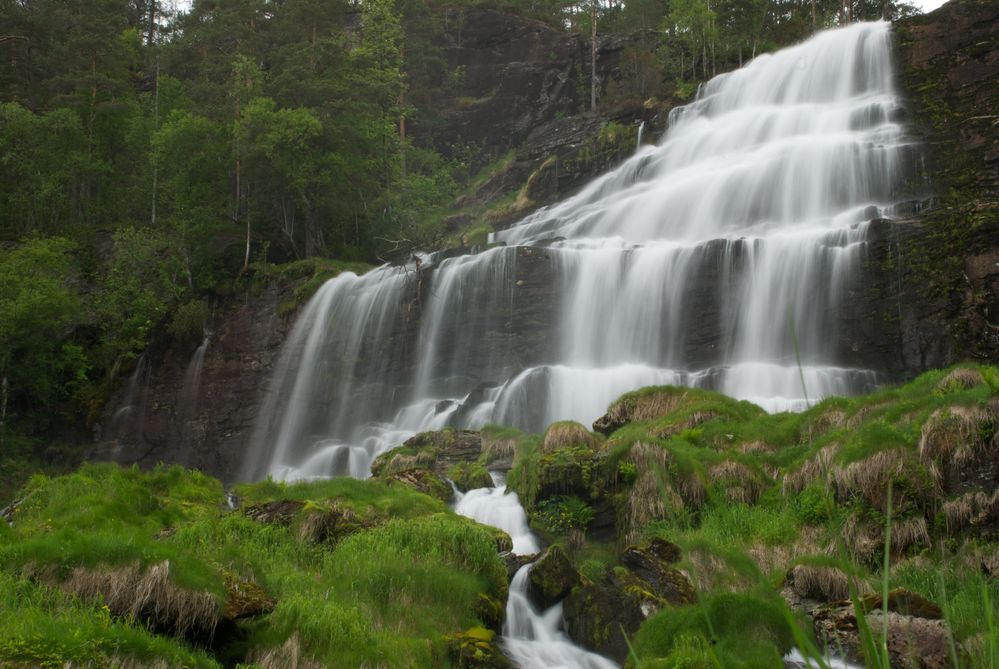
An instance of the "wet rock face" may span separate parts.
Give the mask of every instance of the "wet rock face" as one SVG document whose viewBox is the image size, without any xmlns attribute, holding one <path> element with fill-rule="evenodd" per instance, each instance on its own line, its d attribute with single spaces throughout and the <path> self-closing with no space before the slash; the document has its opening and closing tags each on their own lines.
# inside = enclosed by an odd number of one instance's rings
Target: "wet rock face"
<svg viewBox="0 0 999 669">
<path fill-rule="evenodd" d="M 907 19 L 896 27 L 899 82 L 912 110 L 907 122 L 924 145 L 928 177 L 934 197 L 930 208 L 908 222 L 911 231 L 900 238 L 896 255 L 902 262 L 896 271 L 899 296 L 897 311 L 901 323 L 902 353 L 911 367 L 942 366 L 960 358 L 999 361 L 999 238 L 999 133 L 995 132 L 995 111 L 999 106 L 999 88 L 995 84 L 995 74 L 999 69 L 999 6 L 990 0 L 970 0 L 948 3 L 932 13 Z"/>
<path fill-rule="evenodd" d="M 201 470 L 225 481 L 234 480 L 262 403 L 262 394 L 294 316 L 283 315 L 280 306 L 292 299 L 293 286 L 270 285 L 258 291 L 247 291 L 216 306 L 196 397 L 185 397 L 187 372 L 194 353 L 190 346 L 171 346 L 147 351 L 136 381 L 135 391 L 129 399 L 129 381 L 123 378 L 121 386 L 110 397 L 96 435 L 98 444 L 90 459 L 112 459 L 122 463 L 150 467 L 159 462 L 174 463 Z"/>
</svg>

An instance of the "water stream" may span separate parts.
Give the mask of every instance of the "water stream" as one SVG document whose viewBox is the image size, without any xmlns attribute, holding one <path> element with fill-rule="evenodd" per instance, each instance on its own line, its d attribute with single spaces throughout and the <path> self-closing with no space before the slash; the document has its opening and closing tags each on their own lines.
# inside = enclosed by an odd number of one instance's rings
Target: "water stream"
<svg viewBox="0 0 999 669">
<path fill-rule="evenodd" d="M 529 572 L 532 565 L 528 564 L 518 570 L 510 585 L 501 642 L 504 651 L 518 669 L 616 669 L 616 665 L 608 659 L 577 646 L 562 632 L 562 604 L 558 603 L 540 612 L 527 597 Z M 513 553 L 521 556 L 539 552 L 538 542 L 528 527 L 526 515 L 515 492 L 508 492 L 501 476 L 493 474 L 495 487 L 470 490 L 465 494 L 457 493 L 456 512 L 479 522 L 505 530 L 513 540 Z"/>
<path fill-rule="evenodd" d="M 431 255 L 405 267 L 386 266 L 360 276 L 348 272 L 325 284 L 304 308 L 287 340 L 269 386 L 242 473 L 245 479 L 367 474 L 372 458 L 417 431 L 450 426 L 477 428 L 489 421 L 537 432 L 555 420 L 573 419 L 589 425 L 620 393 L 649 384 L 680 384 L 708 388 L 757 403 L 770 411 L 797 410 L 826 395 L 865 392 L 878 383 L 878 372 L 850 362 L 851 341 L 840 331 L 853 312 L 851 298 L 865 289 L 861 273 L 871 220 L 891 216 L 914 197 L 902 191 L 911 178 L 917 150 L 898 121 L 903 106 L 893 86 L 888 23 L 865 23 L 819 34 L 800 45 L 757 58 L 745 67 L 706 82 L 693 104 L 672 111 L 669 128 L 657 145 L 643 145 L 619 167 L 593 181 L 572 198 L 542 209 L 494 237 L 499 245 L 467 256 Z"/>
</svg>

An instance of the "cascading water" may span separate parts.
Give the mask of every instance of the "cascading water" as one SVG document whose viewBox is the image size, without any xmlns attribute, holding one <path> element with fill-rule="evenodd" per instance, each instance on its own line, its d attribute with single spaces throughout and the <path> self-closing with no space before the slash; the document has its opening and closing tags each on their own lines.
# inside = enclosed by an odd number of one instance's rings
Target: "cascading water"
<svg viewBox="0 0 999 669">
<path fill-rule="evenodd" d="M 682 384 L 710 388 L 759 403 L 768 410 L 802 409 L 808 400 L 869 390 L 877 373 L 849 361 L 839 328 L 858 284 L 870 220 L 889 216 L 908 199 L 902 192 L 916 151 L 897 122 L 902 106 L 892 87 L 889 25 L 869 22 L 819 34 L 804 44 L 757 59 L 704 85 L 694 103 L 671 113 L 670 128 L 657 146 L 643 146 L 617 169 L 593 181 L 576 196 L 539 211 L 494 238 L 503 245 L 462 257 L 428 256 L 406 267 L 384 267 L 360 277 L 347 273 L 327 283 L 302 312 L 277 365 L 243 474 L 246 478 L 366 475 L 372 457 L 418 430 L 499 423 L 537 431 L 556 419 L 594 420 L 620 393 L 649 384 Z"/>
<path fill-rule="evenodd" d="M 205 356 L 210 342 L 210 333 L 206 330 L 202 341 L 192 356 L 185 371 L 184 380 L 178 399 L 178 423 L 181 427 L 182 433 L 182 440 L 185 445 L 191 445 L 193 434 L 193 424 L 196 414 Z"/>
<path fill-rule="evenodd" d="M 563 616 L 562 604 L 558 603 L 543 611 L 538 611 L 528 598 L 528 576 L 531 565 L 524 565 L 515 575 L 510 585 L 502 636 L 502 648 L 519 669 L 615 669 L 616 665 L 608 659 L 578 647 L 560 630 Z M 494 473 L 495 487 L 470 490 L 464 495 L 458 494 L 455 511 L 482 523 L 503 529 L 513 540 L 513 553 L 521 556 L 538 552 L 539 547 L 527 524 L 526 515 L 515 492 L 507 492 L 504 480 Z"/>
</svg>

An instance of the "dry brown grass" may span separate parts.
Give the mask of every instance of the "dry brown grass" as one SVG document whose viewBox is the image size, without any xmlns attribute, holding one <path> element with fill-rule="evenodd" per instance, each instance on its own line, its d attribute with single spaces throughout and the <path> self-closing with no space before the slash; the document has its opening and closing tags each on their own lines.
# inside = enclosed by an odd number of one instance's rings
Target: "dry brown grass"
<svg viewBox="0 0 999 669">
<path fill-rule="evenodd" d="M 372 522 L 363 520 L 351 509 L 343 507 L 334 502 L 328 510 L 314 509 L 306 513 L 297 530 L 299 539 L 313 543 L 335 543 L 356 531 L 372 526 Z"/>
<path fill-rule="evenodd" d="M 839 568 L 830 566 L 797 565 L 791 569 L 789 574 L 792 588 L 797 595 L 803 598 L 813 599 L 825 602 L 829 602 L 849 599 L 851 592 L 851 581 L 849 576 Z M 868 584 L 860 581 L 861 595 L 871 591 Z"/>
<path fill-rule="evenodd" d="M 657 438 L 666 439 L 670 438 L 685 431 L 696 427 L 704 423 L 719 417 L 719 413 L 712 411 L 698 411 L 693 413 L 681 420 L 663 425 L 657 425 L 650 427 L 648 431 L 649 435 Z"/>
<path fill-rule="evenodd" d="M 144 569 L 137 563 L 125 566 L 92 568 L 78 567 L 58 585 L 63 591 L 88 601 L 103 601 L 114 615 L 149 620 L 157 627 L 171 630 L 179 636 L 189 632 L 211 636 L 222 617 L 223 610 L 221 604 L 211 593 L 177 587 L 170 579 L 170 562 L 166 560 Z"/>
<path fill-rule="evenodd" d="M 901 449 L 893 449 L 879 452 L 865 459 L 832 469 L 830 473 L 837 499 L 842 502 L 854 496 L 859 496 L 883 513 L 888 513 L 888 490 L 890 482 L 898 480 L 906 469 L 908 453 Z M 896 507 L 901 507 L 901 501 L 896 494 Z"/>
<path fill-rule="evenodd" d="M 495 439 L 483 434 L 481 438 L 481 454 L 487 466 L 498 461 L 507 461 L 512 462 L 516 454 L 517 440 L 512 438 L 503 438 Z"/>
<path fill-rule="evenodd" d="M 300 639 L 297 631 L 282 646 L 264 651 L 258 651 L 249 658 L 251 663 L 264 669 L 322 669 L 322 664 L 310 658 L 304 656 Z"/>
<path fill-rule="evenodd" d="M 816 438 L 830 430 L 845 425 L 847 421 L 847 414 L 841 410 L 834 408 L 829 408 L 814 418 L 801 433 L 801 443 L 810 443 Z"/>
<path fill-rule="evenodd" d="M 846 427 L 852 430 L 857 428 L 869 418 L 873 416 L 880 410 L 892 405 L 893 403 L 889 401 L 885 401 L 862 405 L 854 414 L 847 419 L 845 423 Z"/>
<path fill-rule="evenodd" d="M 862 520 L 855 514 L 849 517 L 842 530 L 842 538 L 847 549 L 857 561 L 872 564 L 879 559 L 884 547 L 885 534 L 883 525 L 871 520 Z M 893 519 L 891 523 L 891 554 L 897 557 L 916 547 L 929 547 L 930 539 L 926 519 L 921 516 L 910 516 L 905 518 Z"/>
<path fill-rule="evenodd" d="M 999 397 L 993 397 L 986 406 L 953 406 L 939 409 L 933 413 L 923 426 L 919 446 L 919 458 L 929 467 L 943 489 L 949 491 L 954 487 L 954 479 L 963 469 L 990 458 L 999 457 L 999 432 L 995 428 L 999 420 Z"/>
<path fill-rule="evenodd" d="M 436 461 L 436 454 L 432 451 L 424 450 L 412 455 L 399 453 L 392 456 L 380 473 L 385 476 L 416 468 L 432 468 Z"/>
<path fill-rule="evenodd" d="M 911 516 L 903 519 L 893 519 L 891 526 L 891 549 L 893 554 L 903 554 L 913 547 L 929 547 L 931 543 L 926 520 L 923 516 Z"/>
<path fill-rule="evenodd" d="M 844 524 L 841 534 L 845 547 L 857 562 L 870 563 L 876 558 L 879 549 L 883 544 L 883 529 L 872 521 L 860 519 L 857 515 L 853 513 Z"/>
<path fill-rule="evenodd" d="M 765 483 L 759 473 L 743 463 L 731 460 L 727 460 L 709 468 L 708 473 L 710 479 L 721 484 L 727 499 L 733 503 L 755 504 L 765 488 Z"/>
<path fill-rule="evenodd" d="M 587 430 L 584 426 L 574 422 L 559 422 L 551 425 L 546 432 L 540 449 L 541 453 L 550 453 L 565 447 L 580 446 L 591 448 L 597 448 L 600 444 L 600 440 Z"/>
<path fill-rule="evenodd" d="M 625 545 L 636 544 L 642 540 L 641 529 L 651 521 L 667 519 L 673 511 L 684 508 L 684 502 L 681 496 L 669 483 L 665 473 L 672 460 L 669 451 L 659 445 L 636 441 L 627 455 L 627 460 L 635 465 L 638 475 L 621 510 L 621 539 Z"/>
<path fill-rule="evenodd" d="M 792 543 L 771 544 L 757 543 L 748 549 L 747 553 L 756 563 L 762 572 L 769 577 L 785 574 L 795 561 L 803 556 L 819 554 L 824 552 L 821 542 L 822 534 L 821 529 L 814 527 L 804 527 Z"/>
<path fill-rule="evenodd" d="M 616 403 L 608 411 L 608 415 L 612 420 L 623 423 L 648 421 L 663 417 L 672 412 L 682 405 L 689 393 L 654 392 Z"/>
<path fill-rule="evenodd" d="M 799 493 L 814 482 L 820 480 L 828 480 L 828 476 L 833 461 L 841 447 L 839 443 L 835 442 L 827 445 L 818 451 L 814 457 L 808 459 L 797 469 L 784 475 L 782 483 L 782 491 L 785 496 Z"/>
<path fill-rule="evenodd" d="M 972 491 L 956 499 L 944 503 L 943 510 L 946 520 L 948 534 L 955 534 L 967 528 L 987 525 L 995 519 L 999 519 L 999 489 L 991 497 L 980 491 Z"/>
<path fill-rule="evenodd" d="M 736 447 L 736 451 L 746 454 L 767 454 L 775 452 L 776 449 L 772 446 L 764 441 L 756 440 L 757 441 L 745 442 Z"/>
<path fill-rule="evenodd" d="M 966 390 L 985 384 L 985 380 L 977 370 L 969 368 L 958 368 L 953 370 L 937 383 L 936 387 L 937 391 L 952 392 L 956 390 Z"/>
</svg>

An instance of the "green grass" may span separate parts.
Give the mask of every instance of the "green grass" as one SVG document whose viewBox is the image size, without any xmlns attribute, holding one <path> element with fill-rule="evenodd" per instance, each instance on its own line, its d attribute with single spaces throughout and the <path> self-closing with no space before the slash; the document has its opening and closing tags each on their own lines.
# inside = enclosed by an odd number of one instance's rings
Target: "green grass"
<svg viewBox="0 0 999 669">
<path fill-rule="evenodd" d="M 177 640 L 157 635 L 131 621 L 113 619 L 106 609 L 73 599 L 60 593 L 0 570 L 0 664 L 7 662 L 21 663 L 25 666 L 62 667 L 70 661 L 79 666 L 107 666 L 114 660 L 128 659 L 142 663 L 160 660 L 174 666 L 210 669 L 220 667 L 210 656 Z"/>
<path fill-rule="evenodd" d="M 213 658 L 190 650 L 183 641 L 146 630 L 144 621 L 113 617 L 96 602 L 76 602 L 58 592 L 58 585 L 74 568 L 99 569 L 112 566 L 170 562 L 170 577 L 179 587 L 212 594 L 220 603 L 228 597 L 224 581 L 227 575 L 257 582 L 276 603 L 272 613 L 239 624 L 245 634 L 218 647 L 218 661 L 235 662 L 255 659 L 295 638 L 305 655 L 332 667 L 382 666 L 405 667 L 449 666 L 447 634 L 483 624 L 479 608 L 484 597 L 502 601 L 506 595 L 505 570 L 497 555 L 494 531 L 448 511 L 442 503 L 403 486 L 345 479 L 291 485 L 267 481 L 237 489 L 246 504 L 288 499 L 306 502 L 289 526 L 259 523 L 241 513 L 227 511 L 221 485 L 214 479 L 175 467 L 144 472 L 104 464 L 87 465 L 68 477 L 34 477 L 25 488 L 25 498 L 12 526 L 0 529 L 0 615 L 28 622 L 1 626 L 0 660 L 60 666 L 66 661 L 102 663 L 115 652 L 179 666 L 215 666 Z M 313 543 L 299 533 L 300 518 L 333 509 L 350 510 L 364 521 L 334 545 Z M 40 572 L 52 588 L 34 585 L 25 578 Z M 79 638 L 87 641 L 79 647 L 56 641 Z"/>
</svg>

